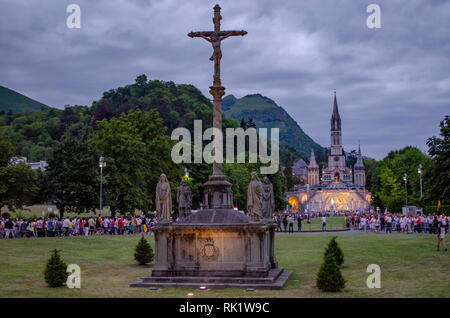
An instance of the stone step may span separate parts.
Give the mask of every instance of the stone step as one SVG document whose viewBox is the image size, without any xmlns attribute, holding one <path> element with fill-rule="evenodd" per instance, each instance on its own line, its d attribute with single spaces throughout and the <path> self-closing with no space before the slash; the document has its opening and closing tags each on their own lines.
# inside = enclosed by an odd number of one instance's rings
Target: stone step
<svg viewBox="0 0 450 318">
<path fill-rule="evenodd" d="M 168 276 L 156 277 L 152 276 L 140 278 L 143 281 L 176 282 L 199 282 L 203 283 L 212 282 L 219 282 L 224 281 L 236 283 L 245 282 L 262 283 L 260 284 L 274 282 L 282 273 L 285 270 L 281 268 L 277 268 L 269 271 L 268 277 L 244 277 L 246 276 L 238 277 L 230 277 L 200 276 Z"/>
<path fill-rule="evenodd" d="M 142 278 L 138 281 L 132 284 L 131 287 L 167 287 L 171 286 L 188 287 L 197 287 L 204 286 L 207 288 L 224 288 L 228 287 L 243 288 L 272 289 L 281 289 L 290 277 L 293 271 L 285 271 L 281 268 L 276 269 L 272 269 L 269 273 L 269 276 L 265 278 L 243 277 L 190 277 L 185 276 L 181 277 L 153 277 L 151 276 Z"/>
</svg>

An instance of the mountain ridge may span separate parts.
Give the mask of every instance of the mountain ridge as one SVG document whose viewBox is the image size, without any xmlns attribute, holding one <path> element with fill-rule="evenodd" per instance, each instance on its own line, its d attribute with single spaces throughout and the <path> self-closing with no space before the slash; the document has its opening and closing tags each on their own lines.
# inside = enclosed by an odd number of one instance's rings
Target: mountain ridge
<svg viewBox="0 0 450 318">
<path fill-rule="evenodd" d="M 6 112 L 10 110 L 13 112 L 22 112 L 27 109 L 32 112 L 35 112 L 50 108 L 52 108 L 40 102 L 30 98 L 9 88 L 0 85 L 0 111 L 4 111 Z"/>
<path fill-rule="evenodd" d="M 258 128 L 279 128 L 280 136 L 280 144 L 286 144 L 292 147 L 300 153 L 302 157 L 309 158 L 312 148 L 317 153 L 323 151 L 324 147 L 317 143 L 305 133 L 298 123 L 280 106 L 273 100 L 256 92 L 237 99 L 234 95 L 227 95 L 223 100 L 222 108 L 225 115 L 238 121 L 252 119 Z"/>
</svg>

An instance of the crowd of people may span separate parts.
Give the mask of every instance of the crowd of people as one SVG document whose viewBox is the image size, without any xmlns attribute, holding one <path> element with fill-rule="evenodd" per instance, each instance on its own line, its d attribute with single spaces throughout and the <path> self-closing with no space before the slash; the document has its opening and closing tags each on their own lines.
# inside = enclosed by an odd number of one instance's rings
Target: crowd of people
<svg viewBox="0 0 450 318">
<path fill-rule="evenodd" d="M 82 217 L 64 217 L 60 218 L 56 217 L 26 218 L 0 218 L 0 238 L 21 238 L 44 237 L 81 236 L 104 235 L 150 234 L 153 226 L 155 226 L 157 222 L 155 218 L 143 215 L 126 217 L 121 216 L 111 217 L 98 215 L 100 216 Z"/>
<path fill-rule="evenodd" d="M 370 231 L 378 233 L 381 232 L 390 233 L 394 232 L 409 233 L 424 233 L 437 234 L 440 227 L 443 226 L 448 232 L 449 220 L 448 216 L 442 215 L 421 215 L 419 214 L 415 216 L 391 213 L 380 214 L 372 213 L 347 213 L 345 216 L 346 227 L 354 230 L 358 230 L 366 232 Z"/>
<path fill-rule="evenodd" d="M 112 235 L 145 234 L 150 234 L 157 223 L 157 217 L 143 215 L 126 217 L 122 216 L 111 217 L 99 215 L 88 217 L 67 217 L 13 218 L 0 217 L 0 238 L 54 237 L 71 236 Z M 350 230 L 380 233 L 423 233 L 438 234 L 441 227 L 448 233 L 449 225 L 449 217 L 444 215 L 420 215 L 414 216 L 391 213 L 380 214 L 372 213 L 349 212 L 338 215 L 344 216 L 345 227 Z M 312 218 L 321 218 L 322 232 L 327 230 L 327 218 L 333 214 L 309 213 L 276 213 L 273 217 L 276 226 L 276 231 L 293 233 L 296 224 L 296 231 L 302 231 L 302 224 L 310 224 Z M 180 221 L 176 218 L 174 222 Z"/>
<path fill-rule="evenodd" d="M 347 213 L 332 214 L 328 213 L 323 214 L 319 213 L 281 213 L 274 215 L 274 219 L 277 225 L 276 231 L 294 232 L 295 223 L 297 226 L 297 231 L 301 231 L 303 223 L 311 224 L 311 218 L 321 217 L 322 231 L 326 231 L 327 217 L 336 215 L 344 216 L 345 227 L 352 230 L 356 230 L 366 232 L 371 231 L 377 233 L 383 232 L 388 233 L 398 232 L 403 233 L 424 233 L 437 234 L 438 230 L 441 226 L 445 228 L 448 233 L 449 225 L 449 217 L 444 215 L 418 215 L 414 216 L 408 215 L 389 213 L 381 214 L 371 213 L 349 212 Z"/>
</svg>

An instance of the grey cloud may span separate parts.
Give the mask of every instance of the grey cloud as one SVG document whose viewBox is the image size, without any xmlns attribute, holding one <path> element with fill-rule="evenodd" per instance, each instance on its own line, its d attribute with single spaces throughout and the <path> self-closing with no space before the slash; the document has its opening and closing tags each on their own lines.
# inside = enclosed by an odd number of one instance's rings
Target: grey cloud
<svg viewBox="0 0 450 318">
<path fill-rule="evenodd" d="M 285 108 L 311 138 L 325 146 L 329 145 L 329 118 L 331 113 L 333 89 L 337 89 L 338 101 L 343 122 L 344 145 L 347 150 L 355 149 L 360 139 L 364 154 L 380 159 L 389 151 L 414 144 L 425 150 L 426 138 L 438 134 L 438 123 L 448 112 L 450 101 L 450 40 L 450 3 L 441 1 L 378 1 L 382 14 L 382 29 L 370 31 L 366 26 L 366 6 L 374 1 L 346 1 L 250 0 L 238 1 L 222 0 L 223 29 L 246 29 L 248 36 L 228 39 L 223 43 L 223 81 L 227 93 L 238 97 L 257 92 L 269 97 Z M 65 27 L 67 3 L 56 0 L 29 1 L 21 0 L 5 0 L 0 3 L 0 84 L 55 107 L 61 107 L 66 104 L 89 104 L 99 99 L 104 91 L 131 83 L 137 75 L 145 73 L 151 78 L 194 84 L 207 96 L 212 76 L 211 47 L 205 40 L 187 38 L 186 33 L 195 30 L 208 30 L 212 28 L 212 8 L 216 2 L 164 0 L 73 1 L 82 8 L 82 29 L 70 30 Z"/>
</svg>

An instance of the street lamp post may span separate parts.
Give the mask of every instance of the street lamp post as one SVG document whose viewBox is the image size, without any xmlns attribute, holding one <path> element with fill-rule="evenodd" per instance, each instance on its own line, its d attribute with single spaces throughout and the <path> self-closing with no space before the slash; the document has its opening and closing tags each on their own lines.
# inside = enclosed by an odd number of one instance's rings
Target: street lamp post
<svg viewBox="0 0 450 318">
<path fill-rule="evenodd" d="M 407 175 L 405 172 L 404 175 L 403 179 L 405 182 L 405 199 L 406 205 L 404 206 L 408 206 L 407 195 Z"/>
<path fill-rule="evenodd" d="M 423 193 L 422 188 L 423 190 L 422 185 L 422 164 L 419 164 L 418 172 L 420 177 L 420 198 L 422 198 Z"/>
<path fill-rule="evenodd" d="M 105 166 L 106 168 L 106 163 L 103 156 L 100 156 L 99 161 L 99 165 L 101 173 L 100 188 L 100 216 L 102 213 L 102 208 L 103 204 L 102 199 L 102 170 Z"/>
</svg>

